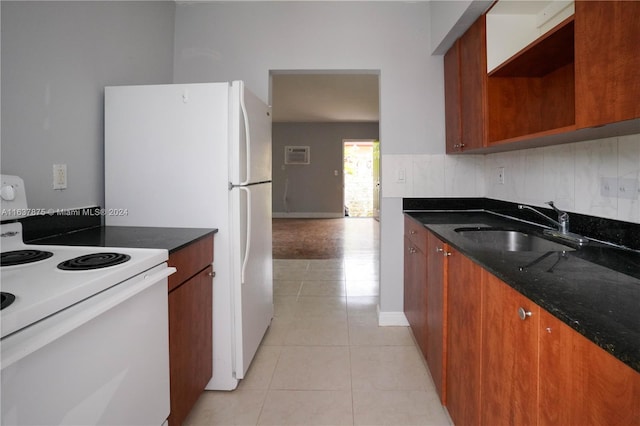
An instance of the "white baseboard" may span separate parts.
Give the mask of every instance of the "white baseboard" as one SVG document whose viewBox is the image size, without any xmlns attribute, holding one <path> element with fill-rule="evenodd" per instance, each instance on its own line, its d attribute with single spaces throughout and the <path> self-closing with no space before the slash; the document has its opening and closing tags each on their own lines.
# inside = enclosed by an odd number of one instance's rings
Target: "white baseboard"
<svg viewBox="0 0 640 426">
<path fill-rule="evenodd" d="M 405 312 L 384 312 L 378 311 L 378 326 L 409 326 L 409 324 L 404 313 Z"/>
<path fill-rule="evenodd" d="M 343 212 L 273 212 L 272 215 L 273 218 L 340 218 L 345 217 Z"/>
</svg>

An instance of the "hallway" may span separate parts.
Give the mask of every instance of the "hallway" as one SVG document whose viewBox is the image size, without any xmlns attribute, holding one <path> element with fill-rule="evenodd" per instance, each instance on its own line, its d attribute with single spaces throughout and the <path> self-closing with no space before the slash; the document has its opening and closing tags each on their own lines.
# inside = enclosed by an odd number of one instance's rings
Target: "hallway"
<svg viewBox="0 0 640 426">
<path fill-rule="evenodd" d="M 448 418 L 440 404 L 424 362 L 407 327 L 377 327 L 379 269 L 379 223 L 373 219 L 346 218 L 342 219 L 274 219 L 274 294 L 275 316 L 246 377 L 234 392 L 204 392 L 184 424 L 193 425 L 450 425 Z"/>
</svg>

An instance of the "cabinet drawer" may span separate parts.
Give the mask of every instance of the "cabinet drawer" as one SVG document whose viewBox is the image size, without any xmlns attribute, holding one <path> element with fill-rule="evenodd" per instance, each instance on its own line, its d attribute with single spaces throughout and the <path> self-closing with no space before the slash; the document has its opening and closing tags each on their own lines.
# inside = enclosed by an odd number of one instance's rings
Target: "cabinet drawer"
<svg viewBox="0 0 640 426">
<path fill-rule="evenodd" d="M 183 248 L 174 253 L 170 254 L 168 262 L 169 266 L 176 267 L 177 272 L 169 277 L 168 291 L 170 291 L 209 265 L 213 262 L 213 234 Z"/>
<path fill-rule="evenodd" d="M 409 216 L 405 215 L 405 235 L 409 241 L 417 247 L 421 252 L 426 253 L 427 251 L 427 231 L 422 224 L 415 220 Z"/>
</svg>

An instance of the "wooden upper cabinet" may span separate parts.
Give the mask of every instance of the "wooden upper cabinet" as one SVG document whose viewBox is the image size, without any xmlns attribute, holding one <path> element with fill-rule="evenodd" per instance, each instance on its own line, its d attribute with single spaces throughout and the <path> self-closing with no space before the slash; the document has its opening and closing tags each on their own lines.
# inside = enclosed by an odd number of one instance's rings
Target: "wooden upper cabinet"
<svg viewBox="0 0 640 426">
<path fill-rule="evenodd" d="M 488 112 L 487 116 L 488 138 L 488 145 L 511 143 L 529 137 L 567 132 L 575 129 L 575 108 L 574 25 L 573 18 L 571 16 L 492 71 L 488 76 L 487 89 Z"/>
<path fill-rule="evenodd" d="M 640 56 L 637 51 L 640 44 L 640 1 L 614 0 L 597 1 L 575 0 L 575 13 L 563 11 L 552 21 L 554 25 L 514 54 L 496 59 L 496 52 L 510 44 L 500 43 L 504 16 L 497 20 L 491 15 L 492 9 L 476 21 L 446 54 L 444 60 L 445 77 L 446 153 L 469 151 L 487 153 L 529 148 L 632 134 L 640 132 L 640 80 Z M 487 50 L 492 69 L 487 73 Z"/>
<path fill-rule="evenodd" d="M 593 127 L 640 117 L 640 44 L 640 1 L 608 1 L 576 1 L 575 8 L 576 116 L 577 128 Z"/>
<path fill-rule="evenodd" d="M 445 101 L 447 153 L 455 153 L 482 148 L 485 142 L 486 68 L 486 46 L 485 17 L 483 14 L 449 50 L 445 56 L 444 64 L 445 80 Z"/>
<path fill-rule="evenodd" d="M 544 310 L 540 312 L 540 348 L 539 371 L 540 380 L 539 425 L 640 425 L 640 374 L 629 367 Z"/>
<path fill-rule="evenodd" d="M 462 100 L 461 104 L 462 138 L 462 151 L 481 148 L 485 145 L 486 95 L 487 76 L 486 55 L 486 36 L 485 15 L 481 15 L 460 39 L 460 83 Z"/>
<path fill-rule="evenodd" d="M 457 40 L 454 44 L 444 56 L 445 107 L 446 153 L 460 152 L 460 146 L 462 135 L 461 108 L 460 67 L 460 40 Z"/>
</svg>

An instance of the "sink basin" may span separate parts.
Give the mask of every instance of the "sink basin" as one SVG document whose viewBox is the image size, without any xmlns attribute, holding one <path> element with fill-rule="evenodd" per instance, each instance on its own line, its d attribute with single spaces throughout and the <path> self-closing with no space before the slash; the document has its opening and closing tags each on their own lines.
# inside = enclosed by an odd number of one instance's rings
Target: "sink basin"
<svg viewBox="0 0 640 426">
<path fill-rule="evenodd" d="M 557 251 L 573 251 L 574 249 L 568 246 L 531 234 L 516 230 L 510 230 L 498 228 L 477 228 L 458 228 L 454 230 L 462 236 L 484 246 L 486 249 L 491 249 L 517 252 L 518 251 L 542 252 Z"/>
</svg>

